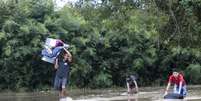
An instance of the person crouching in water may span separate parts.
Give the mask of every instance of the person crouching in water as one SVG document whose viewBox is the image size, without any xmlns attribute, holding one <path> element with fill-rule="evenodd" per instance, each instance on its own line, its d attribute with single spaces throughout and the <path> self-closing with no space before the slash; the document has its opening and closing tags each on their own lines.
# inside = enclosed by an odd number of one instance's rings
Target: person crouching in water
<svg viewBox="0 0 201 101">
<path fill-rule="evenodd" d="M 136 76 L 132 75 L 131 75 L 126 78 L 127 90 L 128 94 L 134 94 L 138 93 L 139 89 L 138 91 L 138 86 L 136 80 L 137 79 Z"/>
<path fill-rule="evenodd" d="M 60 101 L 66 101 L 67 94 L 66 87 L 68 82 L 69 72 L 69 63 L 72 62 L 72 57 L 71 53 L 67 50 L 63 49 L 60 53 L 58 57 L 55 61 L 55 65 L 54 68 L 56 69 L 56 73 L 54 83 L 54 88 L 59 91 L 59 93 Z"/>
<path fill-rule="evenodd" d="M 173 69 L 172 75 L 169 76 L 169 79 L 168 84 L 166 88 L 164 96 L 166 96 L 168 93 L 168 91 L 172 83 L 174 86 L 174 88 L 173 93 L 178 94 L 179 94 L 184 97 L 187 95 L 186 83 L 182 74 L 178 72 L 180 71 L 177 69 Z"/>
</svg>

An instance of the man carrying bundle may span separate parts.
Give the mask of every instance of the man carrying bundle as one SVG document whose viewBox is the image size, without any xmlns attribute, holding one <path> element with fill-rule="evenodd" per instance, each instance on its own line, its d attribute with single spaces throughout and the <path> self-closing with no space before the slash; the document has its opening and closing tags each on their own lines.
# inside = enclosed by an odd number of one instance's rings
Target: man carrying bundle
<svg viewBox="0 0 201 101">
<path fill-rule="evenodd" d="M 68 83 L 69 79 L 69 75 L 70 65 L 69 65 L 72 61 L 72 57 L 71 53 L 67 50 L 62 50 L 58 57 L 57 57 L 55 61 L 55 65 L 54 68 L 56 69 L 56 73 L 54 83 L 54 88 L 59 91 L 59 93 L 60 101 L 66 101 L 67 97 L 68 93 L 67 95 L 66 87 Z"/>
</svg>

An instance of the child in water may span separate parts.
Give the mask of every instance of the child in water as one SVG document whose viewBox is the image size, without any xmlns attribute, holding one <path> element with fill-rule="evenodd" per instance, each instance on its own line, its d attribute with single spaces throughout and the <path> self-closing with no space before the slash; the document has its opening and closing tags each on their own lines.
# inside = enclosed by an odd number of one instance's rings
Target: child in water
<svg viewBox="0 0 201 101">
<path fill-rule="evenodd" d="M 126 78 L 127 90 L 128 94 L 133 94 L 138 93 L 139 89 L 138 91 L 138 87 L 136 79 L 137 79 L 135 75 L 130 75 L 130 76 Z"/>
</svg>

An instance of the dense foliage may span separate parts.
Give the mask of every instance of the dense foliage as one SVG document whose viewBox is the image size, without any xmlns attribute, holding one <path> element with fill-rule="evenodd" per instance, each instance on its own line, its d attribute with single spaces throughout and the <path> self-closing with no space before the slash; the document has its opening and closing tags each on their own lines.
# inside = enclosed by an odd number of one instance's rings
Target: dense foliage
<svg viewBox="0 0 201 101">
<path fill-rule="evenodd" d="M 70 85 L 77 87 L 88 87 L 95 88 L 117 86 L 125 87 L 125 76 L 136 73 L 139 75 L 139 83 L 141 86 L 162 85 L 166 83 L 167 78 L 171 71 L 171 67 L 175 66 L 181 69 L 184 74 L 186 79 L 189 84 L 197 84 L 201 83 L 201 12 L 201 0 L 80 0 L 74 4 L 66 6 L 61 9 L 55 9 L 54 4 L 51 0 L 2 0 L 0 3 L 0 78 L 0 89 L 6 89 L 17 90 L 22 89 L 26 90 L 35 89 L 41 89 L 51 87 L 55 71 L 52 64 L 41 61 L 41 51 L 43 43 L 47 37 L 58 38 L 62 39 L 71 46 L 70 51 L 73 55 L 73 62 L 71 65 Z"/>
</svg>

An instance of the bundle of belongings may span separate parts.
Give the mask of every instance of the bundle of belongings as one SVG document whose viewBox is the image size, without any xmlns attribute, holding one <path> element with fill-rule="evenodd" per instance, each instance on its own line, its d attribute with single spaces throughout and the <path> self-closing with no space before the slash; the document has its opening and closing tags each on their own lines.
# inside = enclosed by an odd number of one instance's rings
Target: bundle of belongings
<svg viewBox="0 0 201 101">
<path fill-rule="evenodd" d="M 184 96 L 182 94 L 174 93 L 170 93 L 166 95 L 165 94 L 164 99 L 184 99 Z"/>
<path fill-rule="evenodd" d="M 47 38 L 44 45 L 44 49 L 42 51 L 42 60 L 50 63 L 54 64 L 54 62 L 57 57 L 63 49 L 65 50 L 69 48 L 69 45 L 64 43 L 64 42 L 59 39 Z"/>
</svg>

